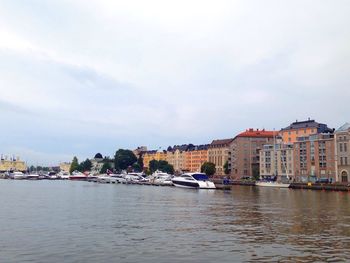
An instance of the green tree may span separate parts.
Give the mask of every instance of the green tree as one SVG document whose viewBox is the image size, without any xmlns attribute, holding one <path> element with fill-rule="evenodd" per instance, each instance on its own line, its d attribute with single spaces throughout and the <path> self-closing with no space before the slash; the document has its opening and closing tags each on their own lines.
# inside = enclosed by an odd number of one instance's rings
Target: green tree
<svg viewBox="0 0 350 263">
<path fill-rule="evenodd" d="M 141 170 L 142 171 L 144 167 L 143 159 L 141 155 L 140 155 L 137 160 L 137 162 Z"/>
<path fill-rule="evenodd" d="M 212 176 L 214 175 L 216 171 L 215 164 L 210 162 L 206 162 L 202 164 L 201 168 L 201 172 L 206 174 L 208 176 Z"/>
<path fill-rule="evenodd" d="M 149 169 L 151 173 L 153 173 L 157 170 L 171 174 L 174 174 L 174 169 L 172 165 L 170 165 L 167 161 L 161 160 L 159 161 L 155 160 L 151 160 L 149 164 Z"/>
<path fill-rule="evenodd" d="M 228 161 L 226 161 L 223 167 L 224 168 L 224 172 L 226 176 L 227 175 L 230 173 Z"/>
<path fill-rule="evenodd" d="M 71 164 L 70 168 L 69 172 L 70 170 L 70 173 L 75 172 L 73 171 L 79 170 L 79 165 L 77 157 L 74 157 Z"/>
<path fill-rule="evenodd" d="M 132 165 L 132 169 L 136 172 L 142 172 L 143 169 L 141 167 L 137 161 L 136 163 L 135 163 Z"/>
<path fill-rule="evenodd" d="M 111 170 L 111 166 L 110 166 L 109 162 L 104 162 L 103 166 L 101 168 L 100 173 L 103 174 L 107 173 L 107 170 Z"/>
<path fill-rule="evenodd" d="M 133 152 L 129 150 L 121 149 L 120 149 L 116 152 L 114 162 L 115 160 L 115 168 L 118 170 L 126 170 L 128 167 L 133 165 L 137 160 L 137 159 Z"/>
<path fill-rule="evenodd" d="M 92 165 L 91 161 L 88 159 L 86 159 L 86 160 L 82 162 L 79 166 L 79 171 L 83 172 L 87 171 L 91 171 Z"/>
</svg>

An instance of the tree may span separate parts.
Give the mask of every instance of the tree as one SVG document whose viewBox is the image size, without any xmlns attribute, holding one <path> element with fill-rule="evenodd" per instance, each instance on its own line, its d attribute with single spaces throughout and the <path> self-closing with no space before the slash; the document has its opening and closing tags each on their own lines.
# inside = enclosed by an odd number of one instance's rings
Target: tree
<svg viewBox="0 0 350 263">
<path fill-rule="evenodd" d="M 223 167 L 224 169 L 225 176 L 226 174 L 227 176 L 230 172 L 228 161 L 226 161 Z"/>
<path fill-rule="evenodd" d="M 136 172 L 142 172 L 143 169 L 141 167 L 138 162 L 136 164 L 135 162 L 132 166 L 132 169 Z"/>
<path fill-rule="evenodd" d="M 104 174 L 108 172 L 106 171 L 111 169 L 111 167 L 109 163 L 110 162 L 104 162 L 103 166 L 101 168 L 100 173 L 103 174 Z"/>
<path fill-rule="evenodd" d="M 174 174 L 174 169 L 172 165 L 170 165 L 167 161 L 161 160 L 159 161 L 155 160 L 151 160 L 149 164 L 149 169 L 151 173 L 153 173 L 157 170 L 171 174 Z"/>
<path fill-rule="evenodd" d="M 79 165 L 77 157 L 74 156 L 74 157 L 71 164 L 70 168 L 69 172 L 70 170 L 70 173 L 75 172 L 73 171 L 79 170 Z"/>
<path fill-rule="evenodd" d="M 120 149 L 117 152 L 116 151 L 114 163 L 115 161 L 115 168 L 118 170 L 126 170 L 128 167 L 133 165 L 137 160 L 137 159 L 133 152 L 129 150 L 121 149 Z"/>
<path fill-rule="evenodd" d="M 212 176 L 214 175 L 216 171 L 215 164 L 210 162 L 204 162 L 201 167 L 201 172 L 206 174 L 208 176 Z"/>
<path fill-rule="evenodd" d="M 141 172 L 143 170 L 144 166 L 143 159 L 141 155 L 138 157 L 137 164 L 139 165 Z"/>
<path fill-rule="evenodd" d="M 91 170 L 92 166 L 92 164 L 90 160 L 88 159 L 86 159 L 86 160 L 82 162 L 79 166 L 79 169 L 78 170 L 82 172 L 89 171 Z"/>
</svg>

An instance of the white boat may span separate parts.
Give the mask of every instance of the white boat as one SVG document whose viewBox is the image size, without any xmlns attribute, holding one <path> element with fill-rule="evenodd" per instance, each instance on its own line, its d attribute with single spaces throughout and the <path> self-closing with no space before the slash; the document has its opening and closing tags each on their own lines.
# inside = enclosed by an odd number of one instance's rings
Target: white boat
<svg viewBox="0 0 350 263">
<path fill-rule="evenodd" d="M 64 180 L 69 179 L 69 173 L 67 172 L 62 171 L 57 174 L 57 175 L 59 179 L 63 179 Z"/>
<path fill-rule="evenodd" d="M 117 183 L 117 179 L 111 175 L 105 174 L 101 174 L 103 175 L 97 176 L 96 181 L 100 183 Z"/>
<path fill-rule="evenodd" d="M 115 183 L 126 183 L 125 175 L 119 174 L 112 174 L 109 176 L 115 180 Z"/>
<path fill-rule="evenodd" d="M 165 185 L 169 186 L 173 185 L 172 179 L 172 175 L 158 171 L 156 171 L 156 172 L 152 174 L 150 181 L 152 183 L 156 185 Z"/>
<path fill-rule="evenodd" d="M 289 188 L 290 184 L 291 183 L 285 183 L 273 181 L 257 181 L 255 184 L 256 186 L 267 187 L 285 188 Z"/>
<path fill-rule="evenodd" d="M 28 174 L 27 177 L 28 180 L 39 180 L 39 174 Z"/>
<path fill-rule="evenodd" d="M 24 173 L 20 172 L 13 172 L 11 176 L 12 178 L 18 180 L 25 179 L 26 177 Z"/>
<path fill-rule="evenodd" d="M 186 173 L 172 179 L 172 183 L 177 187 L 187 188 L 198 189 L 216 189 L 216 188 L 214 183 L 210 181 L 207 175 L 202 173 Z"/>
</svg>

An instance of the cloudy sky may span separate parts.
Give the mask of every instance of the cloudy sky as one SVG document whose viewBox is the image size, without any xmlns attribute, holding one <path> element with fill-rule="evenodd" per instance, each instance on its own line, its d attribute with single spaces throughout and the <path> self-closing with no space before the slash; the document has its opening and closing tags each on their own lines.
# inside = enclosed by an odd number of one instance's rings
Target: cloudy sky
<svg viewBox="0 0 350 263">
<path fill-rule="evenodd" d="M 100 153 L 111 156 L 119 148 L 134 148 L 142 144 L 155 149 L 175 144 L 189 143 L 202 144 L 217 138 L 228 138 L 249 127 L 271 129 L 279 129 L 288 125 L 293 121 L 310 117 L 335 128 L 350 120 L 350 0 L 293 0 L 288 1 L 274 0 L 176 0 L 130 0 L 126 1 L 92 0 L 0 0 L 0 153 L 19 155 L 30 164 L 56 164 L 62 161 L 70 161 L 75 154 L 81 159 Z"/>
</svg>

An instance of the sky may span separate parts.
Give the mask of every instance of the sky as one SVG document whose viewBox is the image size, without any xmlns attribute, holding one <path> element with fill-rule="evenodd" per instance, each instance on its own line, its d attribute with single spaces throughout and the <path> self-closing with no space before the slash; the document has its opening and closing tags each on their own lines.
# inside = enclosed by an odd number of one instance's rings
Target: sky
<svg viewBox="0 0 350 263">
<path fill-rule="evenodd" d="M 285 0 L 176 0 L 121 1 L 97 0 L 0 0 L 0 153 L 19 156 L 29 164 L 40 165 L 56 165 L 77 156 L 81 160 L 100 152 L 104 155 L 112 157 L 118 148 L 134 149 L 138 146 L 144 145 L 151 149 L 165 148 L 170 145 L 189 143 L 200 144 L 210 143 L 214 139 L 230 138 L 248 128 L 280 129 L 295 121 L 310 118 L 335 128 L 350 120 L 350 0 Z"/>
</svg>

